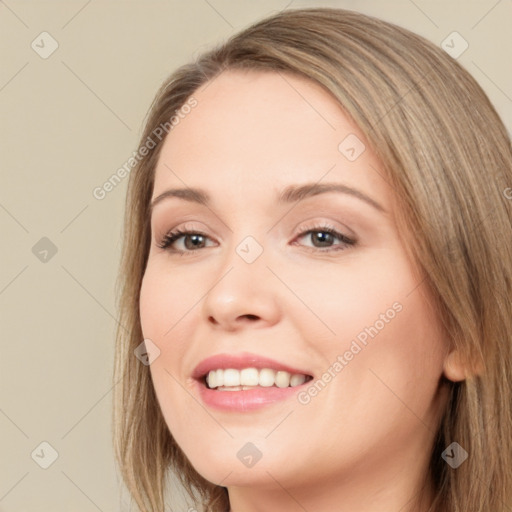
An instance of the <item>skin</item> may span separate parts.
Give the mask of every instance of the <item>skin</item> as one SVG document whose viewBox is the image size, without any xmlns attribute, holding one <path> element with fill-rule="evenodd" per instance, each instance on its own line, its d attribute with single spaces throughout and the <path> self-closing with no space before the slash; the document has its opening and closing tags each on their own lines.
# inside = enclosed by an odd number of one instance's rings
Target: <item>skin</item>
<svg viewBox="0 0 512 512">
<path fill-rule="evenodd" d="M 447 396 L 442 376 L 458 380 L 462 371 L 448 345 L 420 275 L 406 255 L 393 218 L 394 192 L 384 178 L 382 167 L 356 126 L 348 119 L 337 102 L 318 85 L 303 78 L 262 71 L 227 71 L 194 93 L 199 105 L 167 135 L 156 170 L 153 199 L 171 187 L 202 187 L 213 197 L 210 206 L 169 197 L 155 206 L 151 219 L 152 243 L 140 295 L 140 315 L 143 334 L 160 348 L 160 356 L 149 366 L 154 386 L 168 429 L 198 472 L 209 481 L 228 487 L 232 512 L 289 511 L 396 512 L 400 510 L 426 511 L 432 496 L 426 475 L 434 436 Z M 294 397 L 252 412 L 218 411 L 203 405 L 190 375 L 198 363 L 213 354 L 248 352 L 259 354 L 308 371 L 317 380 L 346 352 L 355 338 L 397 303 L 402 309 L 305 405 Z M 355 196 L 333 192 L 317 195 L 292 204 L 278 204 L 276 197 L 287 185 L 335 181 L 359 190 L 383 206 L 383 212 Z M 206 234 L 197 249 L 188 236 L 175 241 L 174 248 L 189 252 L 184 255 L 157 247 L 164 235 L 177 227 Z M 348 134 L 355 134 L 367 148 L 352 162 L 337 148 Z M 235 250 L 246 236 L 252 236 L 264 250 L 250 265 Z M 336 236 L 321 246 L 317 227 L 327 225 L 358 241 L 346 248 Z M 235 454 L 249 441 L 263 454 L 252 468 L 245 467 Z"/>
</svg>

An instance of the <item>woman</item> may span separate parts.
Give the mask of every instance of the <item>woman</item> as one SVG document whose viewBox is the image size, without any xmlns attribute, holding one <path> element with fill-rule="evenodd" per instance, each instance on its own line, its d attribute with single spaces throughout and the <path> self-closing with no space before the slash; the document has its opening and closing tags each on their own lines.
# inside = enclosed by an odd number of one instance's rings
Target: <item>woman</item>
<svg viewBox="0 0 512 512">
<path fill-rule="evenodd" d="M 512 507 L 512 305 L 512 151 L 506 130 L 482 89 L 448 54 L 411 32 L 368 16 L 338 9 L 318 8 L 282 12 L 253 25 L 171 75 L 156 95 L 141 142 L 139 163 L 131 174 L 127 201 L 120 296 L 121 326 L 117 338 L 115 382 L 123 378 L 116 390 L 114 418 L 116 451 L 125 481 L 140 510 L 163 511 L 166 472 L 170 467 L 201 506 L 210 511 L 329 511 L 504 512 Z"/>
</svg>

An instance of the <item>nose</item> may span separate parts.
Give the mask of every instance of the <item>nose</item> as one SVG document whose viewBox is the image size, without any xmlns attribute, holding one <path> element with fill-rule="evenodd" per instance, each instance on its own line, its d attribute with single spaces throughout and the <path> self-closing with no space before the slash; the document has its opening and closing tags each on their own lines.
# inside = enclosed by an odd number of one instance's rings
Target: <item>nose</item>
<svg viewBox="0 0 512 512">
<path fill-rule="evenodd" d="M 280 304 L 283 304 L 283 300 L 278 298 L 279 288 L 279 282 L 266 265 L 265 252 L 255 261 L 249 263 L 245 261 L 233 250 L 228 259 L 217 274 L 203 302 L 203 315 L 212 327 L 229 331 L 235 331 L 252 326 L 256 328 L 268 327 L 277 323 L 281 315 Z"/>
</svg>

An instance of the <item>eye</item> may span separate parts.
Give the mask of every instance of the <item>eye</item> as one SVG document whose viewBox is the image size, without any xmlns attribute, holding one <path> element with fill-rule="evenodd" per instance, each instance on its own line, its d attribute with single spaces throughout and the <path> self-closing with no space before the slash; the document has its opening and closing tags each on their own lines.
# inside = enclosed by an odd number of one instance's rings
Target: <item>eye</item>
<svg viewBox="0 0 512 512">
<path fill-rule="evenodd" d="M 339 232 L 331 226 L 324 225 L 322 226 L 313 226 L 301 232 L 295 240 L 299 240 L 308 237 L 312 243 L 312 246 L 304 246 L 309 249 L 318 252 L 332 252 L 345 249 L 356 244 L 356 241 Z M 207 247 L 206 242 L 211 239 L 203 233 L 197 231 L 176 229 L 165 234 L 160 242 L 157 244 L 159 248 L 175 253 L 183 254 L 194 252 Z M 177 242 L 182 242 L 182 248 L 176 248 Z M 338 244 L 334 243 L 338 240 Z"/>
<path fill-rule="evenodd" d="M 157 244 L 159 248 L 179 253 L 192 252 L 204 248 L 205 241 L 209 238 L 204 233 L 188 230 L 184 230 L 176 229 L 165 234 L 161 242 Z M 185 249 L 178 249 L 172 246 L 182 238 L 183 240 Z"/>
<path fill-rule="evenodd" d="M 300 234 L 296 239 L 309 238 L 313 245 L 308 248 L 320 252 L 329 252 L 342 250 L 347 248 L 356 244 L 356 240 L 348 237 L 330 226 L 325 225 L 323 226 L 313 226 L 302 232 Z M 337 245 L 332 245 L 337 239 L 340 243 Z"/>
</svg>

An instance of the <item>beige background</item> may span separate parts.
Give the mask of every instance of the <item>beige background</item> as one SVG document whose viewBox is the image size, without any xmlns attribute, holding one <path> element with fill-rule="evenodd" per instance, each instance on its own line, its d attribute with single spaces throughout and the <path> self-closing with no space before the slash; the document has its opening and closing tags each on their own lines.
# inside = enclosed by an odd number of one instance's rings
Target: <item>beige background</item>
<svg viewBox="0 0 512 512">
<path fill-rule="evenodd" d="M 110 441 L 111 376 L 115 319 L 114 284 L 120 251 L 120 238 L 126 179 L 102 200 L 93 198 L 93 189 L 103 184 L 125 162 L 137 146 L 144 116 L 159 85 L 174 68 L 196 56 L 199 52 L 263 16 L 282 9 L 306 6 L 337 6 L 362 11 L 402 25 L 439 44 L 453 31 L 458 31 L 470 46 L 459 58 L 487 92 L 508 126 L 512 127 L 512 77 L 510 59 L 512 47 L 512 0 L 434 1 L 421 0 L 371 1 L 202 0 L 122 1 L 0 1 L 0 77 L 1 159 L 0 218 L 3 248 L 0 269 L 0 300 L 2 332 L 0 366 L 0 512 L 52 511 L 57 512 L 129 511 L 128 502 L 115 471 Z M 46 30 L 58 43 L 58 49 L 45 60 L 31 48 L 32 41 L 40 53 L 51 48 L 48 36 L 37 37 Z M 38 446 L 45 440 L 58 452 L 58 459 L 46 470 L 35 462 L 50 461 L 48 448 Z M 45 254 L 45 236 L 56 246 L 57 252 Z M 184 504 L 178 504 L 172 510 L 188 510 Z"/>
</svg>

